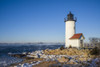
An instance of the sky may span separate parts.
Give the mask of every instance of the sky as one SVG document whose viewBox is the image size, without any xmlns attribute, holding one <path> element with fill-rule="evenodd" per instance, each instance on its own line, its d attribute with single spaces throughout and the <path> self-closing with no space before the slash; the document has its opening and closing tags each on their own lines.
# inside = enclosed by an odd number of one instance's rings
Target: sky
<svg viewBox="0 0 100 67">
<path fill-rule="evenodd" d="M 65 40 L 65 27 L 64 18 L 68 16 L 67 15 L 69 12 L 70 10 L 74 15 L 76 18 L 77 16 L 76 29 L 76 33 L 83 33 L 83 34 L 85 37 L 85 42 L 86 42 L 90 41 L 87 39 L 91 37 L 96 37 L 100 38 L 100 4 L 100 0 L 0 0 L 0 42 L 3 43 L 5 42 L 8 43 L 23 42 L 21 43 L 28 42 L 64 42 Z"/>
</svg>

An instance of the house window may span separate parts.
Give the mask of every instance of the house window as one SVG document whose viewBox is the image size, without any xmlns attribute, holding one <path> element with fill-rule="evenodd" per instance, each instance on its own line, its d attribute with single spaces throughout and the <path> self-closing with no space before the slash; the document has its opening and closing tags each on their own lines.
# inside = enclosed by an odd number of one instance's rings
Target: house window
<svg viewBox="0 0 100 67">
<path fill-rule="evenodd" d="M 83 40 L 80 40 L 81 47 L 83 47 Z"/>
</svg>

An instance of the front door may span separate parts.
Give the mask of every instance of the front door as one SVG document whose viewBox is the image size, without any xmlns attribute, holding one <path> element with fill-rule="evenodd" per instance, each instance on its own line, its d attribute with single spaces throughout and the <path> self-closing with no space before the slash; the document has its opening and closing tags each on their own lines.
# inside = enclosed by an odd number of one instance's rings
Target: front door
<svg viewBox="0 0 100 67">
<path fill-rule="evenodd" d="M 83 47 L 83 40 L 80 40 L 80 46 Z"/>
</svg>

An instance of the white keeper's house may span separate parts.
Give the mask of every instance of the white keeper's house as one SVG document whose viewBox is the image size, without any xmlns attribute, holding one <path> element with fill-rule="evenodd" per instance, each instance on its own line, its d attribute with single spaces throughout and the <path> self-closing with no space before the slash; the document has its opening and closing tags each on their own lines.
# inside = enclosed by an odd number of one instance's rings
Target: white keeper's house
<svg viewBox="0 0 100 67">
<path fill-rule="evenodd" d="M 76 21 L 76 17 L 74 20 L 74 16 L 70 11 L 68 15 L 67 14 L 67 19 L 66 17 L 64 21 L 65 23 L 65 47 L 69 47 L 70 46 L 79 48 L 84 47 L 84 42 L 83 41 L 85 38 L 82 33 L 76 33 L 75 25 Z"/>
</svg>

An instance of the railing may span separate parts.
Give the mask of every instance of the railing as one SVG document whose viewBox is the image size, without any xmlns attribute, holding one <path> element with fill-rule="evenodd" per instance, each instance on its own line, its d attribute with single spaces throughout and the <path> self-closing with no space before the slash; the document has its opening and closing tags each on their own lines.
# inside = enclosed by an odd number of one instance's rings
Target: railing
<svg viewBox="0 0 100 67">
<path fill-rule="evenodd" d="M 88 48 L 92 48 L 97 47 L 99 46 L 96 44 L 84 44 L 84 47 Z"/>
</svg>

